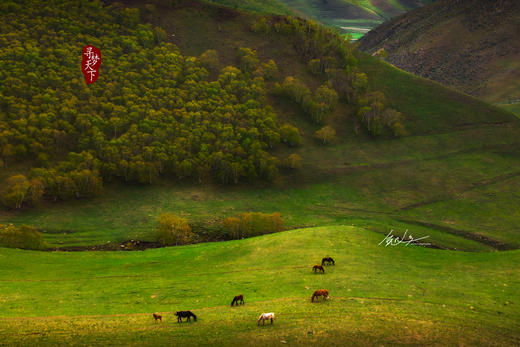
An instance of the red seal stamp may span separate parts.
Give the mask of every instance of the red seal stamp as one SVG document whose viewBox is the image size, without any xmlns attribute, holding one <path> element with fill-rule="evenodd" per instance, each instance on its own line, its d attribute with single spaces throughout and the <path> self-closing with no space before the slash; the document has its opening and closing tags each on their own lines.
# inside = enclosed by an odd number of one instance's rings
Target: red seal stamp
<svg viewBox="0 0 520 347">
<path fill-rule="evenodd" d="M 82 71 L 85 77 L 86 84 L 91 84 L 95 82 L 99 76 L 99 70 L 101 62 L 101 53 L 99 49 L 91 45 L 88 45 L 83 48 L 82 63 Z"/>
</svg>

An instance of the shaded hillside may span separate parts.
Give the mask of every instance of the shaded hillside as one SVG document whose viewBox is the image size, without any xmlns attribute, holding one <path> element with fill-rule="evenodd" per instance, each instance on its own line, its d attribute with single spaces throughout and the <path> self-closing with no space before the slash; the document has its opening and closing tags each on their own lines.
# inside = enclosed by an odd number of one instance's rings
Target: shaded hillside
<svg viewBox="0 0 520 347">
<path fill-rule="evenodd" d="M 366 52 L 373 53 L 383 48 L 388 54 L 386 61 L 415 74 L 440 82 L 491 102 L 499 102 L 520 98 L 520 39 L 520 2 L 513 0 L 496 1 L 492 0 L 442 0 L 393 19 L 370 32 L 360 40 L 360 48 Z"/>
<path fill-rule="evenodd" d="M 280 0 L 276 1 L 272 0 L 265 1 L 261 0 L 249 0 L 245 1 L 237 0 L 207 0 L 228 6 L 232 8 L 237 8 L 249 10 L 261 13 L 282 14 L 292 13 L 305 18 L 314 19 L 322 23 L 336 27 L 342 32 L 346 34 L 350 34 L 353 39 L 357 39 L 369 30 L 383 21 L 410 10 L 431 2 L 431 0 L 319 0 Z"/>
<path fill-rule="evenodd" d="M 37 189 L 40 177 L 45 178 L 44 200 L 30 211 L 24 209 L 0 213 L 1 222 L 32 225 L 45 232 L 45 239 L 54 245 L 96 245 L 112 240 L 148 239 L 162 210 L 190 216 L 190 223 L 216 223 L 223 218 L 250 211 L 281 212 L 290 227 L 374 219 L 383 232 L 399 225 L 441 234 L 439 246 L 458 249 L 517 248 L 518 211 L 505 210 L 502 206 L 518 206 L 518 121 L 512 115 L 477 99 L 406 72 L 359 51 L 328 29 L 297 19 L 278 16 L 263 16 L 200 2 L 178 0 L 174 3 L 125 2 L 131 8 L 89 6 L 104 19 L 104 25 L 96 25 L 95 16 L 84 18 L 71 6 L 59 21 L 47 7 L 34 7 L 33 13 L 45 12 L 46 16 L 28 16 L 18 7 L 17 22 L 38 23 L 40 31 L 21 30 L 21 23 L 1 21 L 11 40 L 2 40 L 10 74 L 5 73 L 0 118 L 2 155 L 10 154 L 0 172 L 2 184 L 12 176 L 27 175 L 31 182 L 10 178 L 15 187 L 24 188 L 29 183 Z M 81 84 L 77 58 L 85 41 L 99 46 L 104 55 L 100 78 L 90 89 Z M 51 201 L 74 198 L 78 188 L 88 189 L 88 165 L 97 164 L 89 155 L 99 160 L 105 195 L 57 204 Z M 408 136 L 397 137 L 389 128 L 378 136 L 377 118 L 397 115 Z M 269 183 L 252 179 L 254 172 L 270 163 L 272 157 L 279 174 Z M 329 83 L 336 83 L 338 98 L 335 109 L 316 107 L 315 97 L 333 96 Z M 482 246 L 466 248 L 447 241 L 449 234 L 478 239 Z M 337 131 L 328 144 L 314 136 L 325 125 Z M 215 186 L 213 182 L 234 182 L 238 174 L 241 187 Z M 299 166 L 289 167 L 286 160 L 294 153 L 301 158 Z M 255 93 L 244 95 L 250 82 L 261 88 Z M 249 161 L 252 149 L 264 155 L 264 159 Z M 26 70 L 50 72 L 48 80 Z M 51 69 L 33 70 L 42 67 L 63 67 L 59 75 Z M 151 173 L 153 186 L 147 187 L 128 183 L 134 182 L 149 183 Z M 248 62 L 262 68 L 247 73 Z M 275 64 L 278 72 L 272 76 L 266 74 Z M 85 150 L 83 156 L 74 154 L 77 147 Z M 344 75 L 347 84 L 332 78 Z M 55 45 L 67 41 L 66 50 Z M 264 142 L 260 152 L 254 142 Z M 299 131 L 293 144 L 294 127 Z M 154 33 L 163 40 L 156 43 Z M 203 160 L 209 154 L 214 160 Z"/>
<path fill-rule="evenodd" d="M 208 2 L 221 4 L 234 9 L 241 9 L 261 13 L 267 14 L 271 14 L 286 15 L 291 13 L 290 9 L 285 6 L 281 1 L 275 0 L 204 0 Z"/>
<path fill-rule="evenodd" d="M 202 10 L 196 5 L 174 9 L 167 6 L 157 6 L 156 11 L 145 18 L 150 24 L 163 27 L 168 33 L 167 40 L 177 46 L 187 55 L 196 56 L 211 48 L 218 51 L 223 64 L 230 64 L 234 62 L 237 47 L 247 45 L 255 50 L 261 60 L 274 59 L 282 76 L 295 76 L 313 88 L 319 87 L 322 76 L 317 76 L 308 69 L 305 59 L 300 58 L 294 43 L 286 36 L 274 30 L 268 33 L 258 33 L 251 30 L 251 24 L 260 17 L 234 11 L 235 15 L 223 16 L 211 10 Z M 397 111 L 404 111 L 405 125 L 413 135 L 444 132 L 470 125 L 477 126 L 496 122 L 500 123 L 515 122 L 515 118 L 499 109 L 488 104 L 433 82 L 405 73 L 358 50 L 353 50 L 357 69 L 366 74 L 370 90 L 381 90 L 387 97 L 388 101 Z M 302 122 L 302 110 L 294 104 L 282 102 L 278 99 L 271 99 L 283 119 L 293 120 L 304 127 L 309 122 Z M 347 103 L 346 108 L 339 102 L 340 110 L 335 110 L 328 120 L 338 127 L 352 121 L 353 117 L 345 117 L 341 112 L 352 112 Z M 347 126 L 342 133 L 347 139 L 354 135 L 351 126 Z M 276 23 L 276 17 L 265 16 L 268 22 Z M 129 1 L 130 6 L 139 6 L 140 1 Z"/>
<path fill-rule="evenodd" d="M 401 14 L 430 2 L 430 0 L 365 0 L 361 1 L 357 0 L 279 0 L 296 13 L 307 18 L 312 18 L 326 24 L 339 28 L 342 32 L 350 34 L 355 39 L 359 38 L 367 31 L 385 20 Z"/>
<path fill-rule="evenodd" d="M 395 1 L 387 0 L 367 0 L 363 1 L 355 0 L 279 0 L 288 7 L 296 10 L 307 15 L 314 16 L 319 20 L 330 21 L 346 19 L 367 19 L 380 20 L 389 18 L 403 13 L 408 10 L 422 6 L 424 4 L 432 1 L 426 0 L 399 0 Z"/>
<path fill-rule="evenodd" d="M 153 184 L 160 178 L 231 183 L 276 179 L 281 168 L 296 168 L 287 161 L 294 147 L 301 144 L 300 132 L 322 138 L 323 143 L 355 134 L 360 137 L 398 137 L 463 124 L 505 120 L 509 118 L 487 106 L 445 90 L 456 111 L 425 118 L 407 103 L 396 102 L 392 89 L 380 88 L 364 67 L 365 57 L 333 31 L 312 22 L 290 17 L 258 15 L 204 2 L 179 0 L 169 4 L 127 1 L 128 9 L 119 3 L 110 6 L 76 1 L 40 3 L 34 0 L 23 3 L 7 2 L 2 5 L 3 16 L 16 19 L 2 21 L 2 59 L 8 62 L 1 67 L 0 130 L 0 156 L 6 184 L 1 190 L 2 204 L 17 209 L 47 199 L 55 201 L 93 196 L 101 192 L 103 183 L 118 181 Z M 87 42 L 102 48 L 103 60 L 99 82 L 87 87 L 78 75 L 76 55 Z M 485 109 L 476 116 L 464 113 L 470 103 Z M 17 163 L 27 163 L 23 172 L 18 171 Z M 25 27 L 39 27 L 43 30 L 29 31 Z"/>
<path fill-rule="evenodd" d="M 30 168 L 27 177 L 15 174 L 8 178 L 0 191 L 3 204 L 11 208 L 33 205 L 44 197 L 55 201 L 96 195 L 101 191 L 103 182 L 119 180 L 152 184 L 160 176 L 178 179 L 215 180 L 225 183 L 263 179 L 272 180 L 277 176 L 279 160 L 268 153 L 282 144 L 293 146 L 300 144 L 299 129 L 280 121 L 268 97 L 299 95 L 298 101 L 304 112 L 318 124 L 324 122 L 333 108 L 331 100 L 338 100 L 338 95 L 327 82 L 320 61 L 326 59 L 328 68 L 337 70 L 340 76 L 347 73 L 339 68 L 350 66 L 349 71 L 358 74 L 352 54 L 353 47 L 332 31 L 298 19 L 280 17 L 274 22 L 260 22 L 260 17 L 199 1 L 178 1 L 168 5 L 167 11 L 195 10 L 206 24 L 213 24 L 205 15 L 218 20 L 211 28 L 192 23 L 185 26 L 193 31 L 218 32 L 227 20 L 242 25 L 233 27 L 233 32 L 250 31 L 257 24 L 257 40 L 265 41 L 264 31 L 275 25 L 284 26 L 279 38 L 287 47 L 294 43 L 293 56 L 302 62 L 296 69 L 305 70 L 307 60 L 314 60 L 319 66 L 306 83 L 279 73 L 276 63 L 279 53 L 262 55 L 270 58 L 264 60 L 244 42 L 221 54 L 208 45 L 195 57 L 186 56 L 168 41 L 175 33 L 140 23 L 141 19 L 162 15 L 154 4 L 148 3 L 141 9 L 124 7 L 119 2 L 109 6 L 78 1 L 54 2 L 25 1 L 23 5 L 13 2 L 2 3 L 2 19 L 9 17 L 16 19 L 1 21 L 3 35 L 0 39 L 4 64 L 0 71 L 0 162 L 6 170 L 13 163 L 26 162 Z M 88 86 L 79 78 L 76 59 L 87 42 L 103 49 L 103 63 L 98 83 Z M 344 79 L 337 86 L 362 95 L 366 92 Z M 43 30 L 27 31 L 26 27 L 39 27 Z"/>
</svg>

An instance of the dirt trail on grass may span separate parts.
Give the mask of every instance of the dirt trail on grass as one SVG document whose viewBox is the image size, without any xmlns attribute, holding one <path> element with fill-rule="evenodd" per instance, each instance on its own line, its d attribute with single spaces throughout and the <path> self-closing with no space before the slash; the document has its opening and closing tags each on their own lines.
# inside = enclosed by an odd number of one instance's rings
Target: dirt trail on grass
<svg viewBox="0 0 520 347">
<path fill-rule="evenodd" d="M 443 232 L 468 239 L 491 247 L 497 250 L 502 251 L 508 250 L 517 249 L 517 247 L 513 245 L 505 243 L 501 241 L 476 233 L 445 226 L 422 221 L 414 220 L 403 218 L 395 219 L 399 221 L 408 224 L 414 224 L 419 226 L 426 227 Z"/>
<path fill-rule="evenodd" d="M 338 174 L 350 173 L 360 171 L 368 171 L 376 169 L 392 168 L 411 164 L 419 162 L 432 161 L 448 158 L 463 154 L 468 154 L 491 150 L 497 150 L 511 148 L 519 146 L 520 142 L 509 144 L 487 145 L 476 148 L 472 148 L 454 151 L 421 159 L 407 159 L 390 162 L 378 163 L 367 165 L 347 165 L 343 167 L 338 167 L 322 169 L 321 171 L 323 175 L 328 175 L 332 177 Z M 516 175 L 520 174 L 520 173 L 513 173 Z"/>
<path fill-rule="evenodd" d="M 478 182 L 472 183 L 471 186 L 456 193 L 457 195 L 465 193 L 474 190 L 478 188 L 484 187 L 503 182 L 516 177 L 520 176 L 520 172 L 513 172 L 506 174 L 497 176 L 487 179 L 482 180 Z M 428 205 L 453 199 L 455 197 L 441 197 L 433 199 L 412 204 L 399 208 L 398 211 L 404 211 Z"/>
</svg>

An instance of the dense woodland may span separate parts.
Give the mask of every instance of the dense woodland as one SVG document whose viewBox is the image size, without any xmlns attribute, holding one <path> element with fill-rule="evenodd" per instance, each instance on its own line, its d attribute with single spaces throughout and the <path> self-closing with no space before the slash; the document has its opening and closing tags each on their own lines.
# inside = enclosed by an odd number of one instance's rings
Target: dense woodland
<svg viewBox="0 0 520 347">
<path fill-rule="evenodd" d="M 367 76 L 357 69 L 352 46 L 333 31 L 307 21 L 290 17 L 259 17 L 250 29 L 260 34 L 288 36 L 302 60 L 323 84 L 313 92 L 294 76 L 281 76 L 274 60 L 260 61 L 255 51 L 245 47 L 237 48 L 235 66 L 223 66 L 216 51 L 209 50 L 198 57 L 183 56 L 177 47 L 166 42 L 167 34 L 162 28 L 141 24 L 140 11 L 116 4 L 106 7 L 99 2 L 67 1 L 28 1 L 0 3 L 0 59 L 4 62 L 0 67 L 0 165 L 7 168 L 15 161 L 31 163 L 32 170 L 8 177 L 2 193 L 3 204 L 11 209 L 34 204 L 42 199 L 59 200 L 92 196 L 102 191 L 103 183 L 115 180 L 152 184 L 161 176 L 172 179 L 213 180 L 226 184 L 260 179 L 271 180 L 277 177 L 280 165 L 295 169 L 301 165 L 301 158 L 295 155 L 281 161 L 269 152 L 278 145 L 295 146 L 301 142 L 298 128 L 279 122 L 276 111 L 265 100 L 268 93 L 286 97 L 298 104 L 310 120 L 319 124 L 339 101 L 359 106 L 356 129 L 361 128 L 374 136 L 384 132 L 398 136 L 406 134 L 399 113 L 384 107 L 384 94 L 367 91 Z M 87 87 L 80 70 L 81 52 L 86 43 L 102 49 L 101 73 L 97 82 Z M 335 137 L 334 129 L 329 127 L 315 135 L 325 144 Z"/>
</svg>

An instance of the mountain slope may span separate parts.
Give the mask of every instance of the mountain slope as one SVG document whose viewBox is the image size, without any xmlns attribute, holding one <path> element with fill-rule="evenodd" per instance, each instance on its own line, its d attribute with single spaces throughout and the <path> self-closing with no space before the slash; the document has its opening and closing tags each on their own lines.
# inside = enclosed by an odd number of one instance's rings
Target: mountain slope
<svg viewBox="0 0 520 347">
<path fill-rule="evenodd" d="M 129 7 L 138 7 L 143 22 L 138 28 L 146 34 L 150 28 L 163 28 L 166 34 L 161 44 L 186 60 L 185 70 L 193 72 L 193 64 L 209 49 L 215 50 L 219 58 L 219 68 L 237 64 L 239 47 L 248 47 L 256 51 L 259 62 L 273 60 L 278 68 L 278 80 L 266 82 L 267 93 L 257 100 L 262 106 L 271 107 L 280 124 L 291 123 L 299 128 L 302 140 L 299 146 L 277 145 L 267 151 L 282 161 L 293 153 L 302 157 L 300 169 L 281 168 L 281 175 L 271 183 L 246 181 L 237 188 L 213 186 L 211 181 L 194 179 L 182 184 L 177 183 L 178 176 L 165 175 L 153 182 L 153 187 L 136 186 L 114 176 L 105 182 L 105 194 L 88 200 L 82 199 L 67 203 L 54 203 L 50 196 L 32 210 L 0 212 L 1 222 L 33 225 L 44 231 L 46 239 L 54 246 L 87 246 L 132 239 L 148 240 L 152 235 L 159 214 L 166 211 L 189 216 L 190 223 L 218 223 L 222 218 L 250 211 L 281 212 L 290 227 L 370 220 L 382 231 L 399 226 L 437 235 L 436 246 L 469 250 L 518 248 L 518 211 L 501 208 L 518 204 L 519 170 L 518 136 L 520 132 L 518 120 L 510 114 L 477 99 L 408 73 L 369 55 L 352 50 L 356 72 L 366 75 L 367 90 L 384 92 L 386 105 L 402 113 L 402 122 L 409 135 L 398 139 L 390 134 L 378 137 L 369 135 L 364 128 L 356 133 L 354 125 L 359 119 L 357 102 L 344 99 L 319 124 L 313 121 L 302 106 L 285 96 L 273 92 L 286 76 L 294 76 L 314 92 L 329 79 L 326 75 L 312 73 L 308 67 L 309 59 L 300 55 L 301 40 L 282 31 L 292 28 L 286 23 L 301 23 L 292 19 L 253 14 L 191 1 L 178 1 L 175 6 L 158 1 L 153 7 L 140 1 L 126 2 Z M 142 96 L 126 100 L 118 95 L 109 101 L 140 106 L 144 119 L 116 110 L 126 122 L 136 122 L 147 134 L 146 141 L 162 135 L 163 123 L 157 125 L 162 118 L 152 111 L 159 101 L 168 103 L 190 95 L 184 89 L 164 92 L 173 70 L 162 67 L 165 78 L 150 78 L 148 74 L 163 66 L 145 56 L 135 62 L 148 67 L 129 66 L 127 61 L 138 58 L 135 53 L 122 54 L 121 38 L 106 35 L 101 42 L 89 32 L 91 23 L 83 20 L 79 29 L 86 31 L 80 40 L 111 45 L 101 46 L 106 58 L 100 78 L 92 88 L 95 92 L 87 105 L 104 113 L 93 113 L 98 145 L 111 140 L 116 148 L 121 145 L 120 134 L 126 128 L 114 128 L 112 112 L 102 98 L 105 87 L 112 93 L 136 88 Z M 81 130 L 90 116 L 80 109 L 81 117 L 58 112 L 40 119 L 47 127 L 56 122 L 57 129 L 72 121 Z M 41 164 L 35 161 L 9 161 L 8 166 L 0 169 L 0 178 L 4 183 L 11 174 L 30 173 L 29 167 Z M 25 124 L 39 119 L 21 112 L 8 112 L 0 120 L 25 132 Z M 332 126 L 337 134 L 335 141 L 325 146 L 312 135 L 324 125 Z M 76 55 L 56 51 L 71 67 L 66 73 L 79 74 L 79 69 L 74 69 Z M 464 247 L 449 240 L 453 236 L 475 239 L 482 245 Z M 207 86 L 216 76 L 204 74 L 205 78 L 196 83 L 179 81 L 178 86 Z M 16 46 L 16 54 L 35 60 L 33 46 Z M 193 129 L 203 119 L 195 112 L 181 119 Z M 16 140 L 35 141 L 47 137 L 37 135 L 38 128 L 31 125 L 32 136 L 19 136 Z M 62 98 L 69 84 L 66 82 L 47 90 Z M 191 138 L 194 144 L 205 138 L 194 130 L 177 137 Z M 44 41 L 49 45 L 62 41 L 67 33 L 62 31 Z M 123 72 L 141 77 L 142 84 L 124 80 Z M 17 108 L 26 103 L 39 101 L 21 98 L 7 104 Z M 134 45 L 142 45 L 130 30 L 122 35 Z M 70 41 L 69 52 L 80 52 L 83 42 Z M 189 104 L 191 113 L 204 99 L 189 89 L 198 102 Z M 163 116 L 177 112 L 175 107 L 158 107 Z M 61 106 L 61 102 L 42 104 L 37 102 L 30 108 Z M 238 108 L 237 116 L 242 125 L 252 126 Z M 255 31 L 251 28 L 258 23 L 266 23 L 267 31 Z M 139 51 L 153 57 L 153 51 L 140 46 Z M 235 149 L 227 145 L 221 148 L 228 156 Z M 55 144 L 48 140 L 49 153 L 55 153 Z M 87 141 L 91 154 L 99 149 Z M 162 141 L 152 141 L 149 146 L 161 146 Z M 140 171 L 147 184 L 148 171 Z M 76 81 L 82 93 L 87 93 L 86 88 Z M 118 155 L 112 152 L 111 156 L 100 158 L 110 160 Z M 258 135 L 258 125 L 249 133 Z M 222 127 L 216 119 L 210 125 Z M 142 148 L 137 144 L 133 149 L 138 153 Z M 119 24 L 112 23 L 116 30 L 122 30 Z M 61 176 L 58 182 L 71 183 Z M 27 82 L 29 87 L 35 80 L 33 76 Z M 16 93 L 34 92 L 29 88 Z M 121 11 L 97 8 L 98 11 Z M 53 20 L 52 26 L 63 25 Z M 50 83 L 42 78 L 39 83 Z M 192 155 L 206 153 L 193 151 Z"/>
<path fill-rule="evenodd" d="M 359 38 L 371 28 L 388 19 L 405 12 L 431 2 L 431 0 L 278 0 L 278 2 L 271 0 L 267 1 L 251 0 L 246 1 L 234 0 L 214 0 L 212 1 L 234 8 L 239 8 L 253 11 L 261 13 L 284 14 L 292 13 L 305 18 L 314 19 L 322 23 L 333 26 L 345 33 L 350 34 L 353 39 Z"/>
<path fill-rule="evenodd" d="M 151 24 L 163 27 L 169 34 L 167 40 L 180 48 L 185 54 L 196 56 L 208 49 L 216 49 L 224 64 L 232 64 L 236 59 L 236 48 L 244 45 L 255 49 L 261 60 L 274 58 L 281 75 L 295 76 L 312 86 L 319 86 L 319 80 L 308 69 L 306 62 L 299 57 L 290 38 L 273 30 L 269 33 L 260 35 L 250 30 L 250 26 L 260 17 L 252 16 L 246 13 L 238 13 L 223 19 L 209 11 L 202 11 L 195 6 L 187 6 L 181 9 L 172 10 L 167 6 L 158 7 L 156 12 L 146 18 Z M 388 97 L 388 102 L 399 111 L 404 110 L 406 126 L 413 127 L 412 134 L 438 133 L 470 125 L 476 126 L 496 122 L 515 122 L 515 118 L 500 109 L 456 91 L 406 73 L 359 51 L 355 51 L 356 64 L 360 71 L 367 74 L 369 84 L 372 90 L 382 90 Z M 335 112 L 334 116 L 342 118 L 337 120 L 344 123 L 353 119 L 345 119 Z M 133 5 L 138 5 L 140 1 L 132 1 Z M 292 115 L 293 119 L 299 117 L 297 113 Z M 345 135 L 351 134 L 350 128 Z"/>
<path fill-rule="evenodd" d="M 290 9 L 286 7 L 283 3 L 277 0 L 206 0 L 204 1 L 221 4 L 234 9 L 241 9 L 265 14 L 269 14 L 286 15 L 291 13 Z"/>
<path fill-rule="evenodd" d="M 328 0 L 324 1 L 298 0 L 278 0 L 288 7 L 310 16 L 314 16 L 320 20 L 326 21 L 346 19 L 362 19 L 383 20 L 403 13 L 411 9 L 419 7 L 431 1 L 425 0 L 398 0 L 394 1 L 390 0 Z"/>
<path fill-rule="evenodd" d="M 388 21 L 364 36 L 360 41 L 360 48 L 371 54 L 383 48 L 387 53 L 387 61 L 412 73 L 434 80 L 495 103 L 520 98 L 520 39 L 520 2 L 512 0 L 495 1 L 489 0 L 442 0 Z"/>
<path fill-rule="evenodd" d="M 410 10 L 421 6 L 431 1 L 429 0 L 318 0 L 279 0 L 296 13 L 305 17 L 314 19 L 326 24 L 339 28 L 342 32 L 350 34 L 355 39 L 359 38 L 371 28 L 386 20 Z"/>
</svg>

